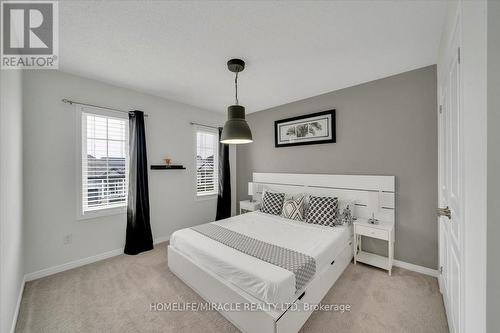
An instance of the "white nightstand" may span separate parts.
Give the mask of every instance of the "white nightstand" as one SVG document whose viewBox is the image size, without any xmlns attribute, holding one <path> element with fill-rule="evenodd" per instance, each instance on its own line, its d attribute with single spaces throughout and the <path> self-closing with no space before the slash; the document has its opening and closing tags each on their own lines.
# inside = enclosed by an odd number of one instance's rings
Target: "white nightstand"
<svg viewBox="0 0 500 333">
<path fill-rule="evenodd" d="M 395 238 L 394 227 L 394 223 L 392 222 L 379 221 L 379 224 L 371 224 L 365 219 L 359 219 L 354 222 L 354 263 L 361 262 L 387 270 L 388 270 L 390 276 L 391 274 L 394 257 L 394 244 Z M 363 251 L 362 248 L 362 236 L 384 240 L 388 242 L 388 256 L 386 257 Z"/>
<path fill-rule="evenodd" d="M 240 201 L 240 214 L 241 214 L 258 210 L 260 209 L 260 202 L 254 201 L 250 202 L 249 200 L 243 200 L 245 201 Z"/>
</svg>

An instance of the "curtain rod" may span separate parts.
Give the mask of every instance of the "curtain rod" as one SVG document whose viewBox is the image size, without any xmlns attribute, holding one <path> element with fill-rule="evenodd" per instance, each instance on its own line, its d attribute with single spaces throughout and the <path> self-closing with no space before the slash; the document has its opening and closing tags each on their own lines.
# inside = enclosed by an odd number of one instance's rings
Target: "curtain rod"
<svg viewBox="0 0 500 333">
<path fill-rule="evenodd" d="M 80 102 L 67 99 L 63 99 L 61 100 L 64 104 L 65 103 L 72 105 L 74 104 L 79 105 L 91 106 L 92 107 L 100 108 L 114 111 L 126 113 L 129 113 L 129 111 L 119 110 L 121 109 L 116 109 L 108 107 L 95 105 L 87 103 Z M 145 117 L 148 117 L 148 114 L 144 114 Z"/>
<path fill-rule="evenodd" d="M 214 126 L 202 124 L 194 122 L 190 122 L 191 125 L 196 125 L 205 127 L 214 128 L 218 129 L 219 127 L 219 126 Z M 220 128 L 221 127 L 223 126 L 220 126 Z"/>
</svg>

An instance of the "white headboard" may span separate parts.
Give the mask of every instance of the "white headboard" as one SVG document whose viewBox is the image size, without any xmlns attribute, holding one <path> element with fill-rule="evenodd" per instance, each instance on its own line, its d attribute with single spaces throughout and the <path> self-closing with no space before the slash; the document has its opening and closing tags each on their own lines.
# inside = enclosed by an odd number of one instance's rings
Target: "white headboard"
<svg viewBox="0 0 500 333">
<path fill-rule="evenodd" d="M 355 213 L 356 217 L 366 218 L 370 217 L 372 212 L 367 207 L 370 193 L 379 193 L 379 198 L 380 204 L 379 211 L 374 216 L 380 220 L 394 222 L 395 220 L 395 176 L 349 175 L 319 174 L 264 173 L 253 173 L 253 181 L 256 192 L 254 197 L 260 200 L 263 188 L 268 188 L 273 190 L 292 194 L 305 193 L 323 196 L 334 196 L 339 198 L 339 200 L 354 200 L 356 203 L 356 209 Z"/>
</svg>

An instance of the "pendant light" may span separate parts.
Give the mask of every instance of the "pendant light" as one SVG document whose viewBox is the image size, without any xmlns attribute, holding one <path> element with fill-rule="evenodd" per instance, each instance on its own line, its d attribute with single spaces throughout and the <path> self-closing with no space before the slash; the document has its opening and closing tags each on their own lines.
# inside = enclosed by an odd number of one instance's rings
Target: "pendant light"
<svg viewBox="0 0 500 333">
<path fill-rule="evenodd" d="M 253 142 L 251 131 L 245 119 L 245 108 L 238 104 L 238 88 L 237 83 L 238 77 L 238 73 L 244 70 L 245 62 L 240 59 L 232 59 L 227 62 L 227 66 L 230 71 L 235 73 L 235 105 L 228 106 L 228 118 L 223 128 L 220 142 L 227 144 L 244 144 Z"/>
</svg>

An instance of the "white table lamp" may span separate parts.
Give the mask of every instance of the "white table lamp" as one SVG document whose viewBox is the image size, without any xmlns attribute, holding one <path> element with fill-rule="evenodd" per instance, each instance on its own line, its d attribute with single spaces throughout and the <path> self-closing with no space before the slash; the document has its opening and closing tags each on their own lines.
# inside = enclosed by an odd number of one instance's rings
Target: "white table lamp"
<svg viewBox="0 0 500 333">
<path fill-rule="evenodd" d="M 248 182 L 248 194 L 250 197 L 250 202 L 253 202 L 253 198 L 254 192 L 253 184 L 252 182 Z"/>
<path fill-rule="evenodd" d="M 368 192 L 368 203 L 367 207 L 370 214 L 371 212 L 371 216 L 368 220 L 369 223 L 374 224 L 378 224 L 379 220 L 375 218 L 375 214 L 377 213 L 378 215 L 380 208 L 380 192 Z"/>
</svg>

